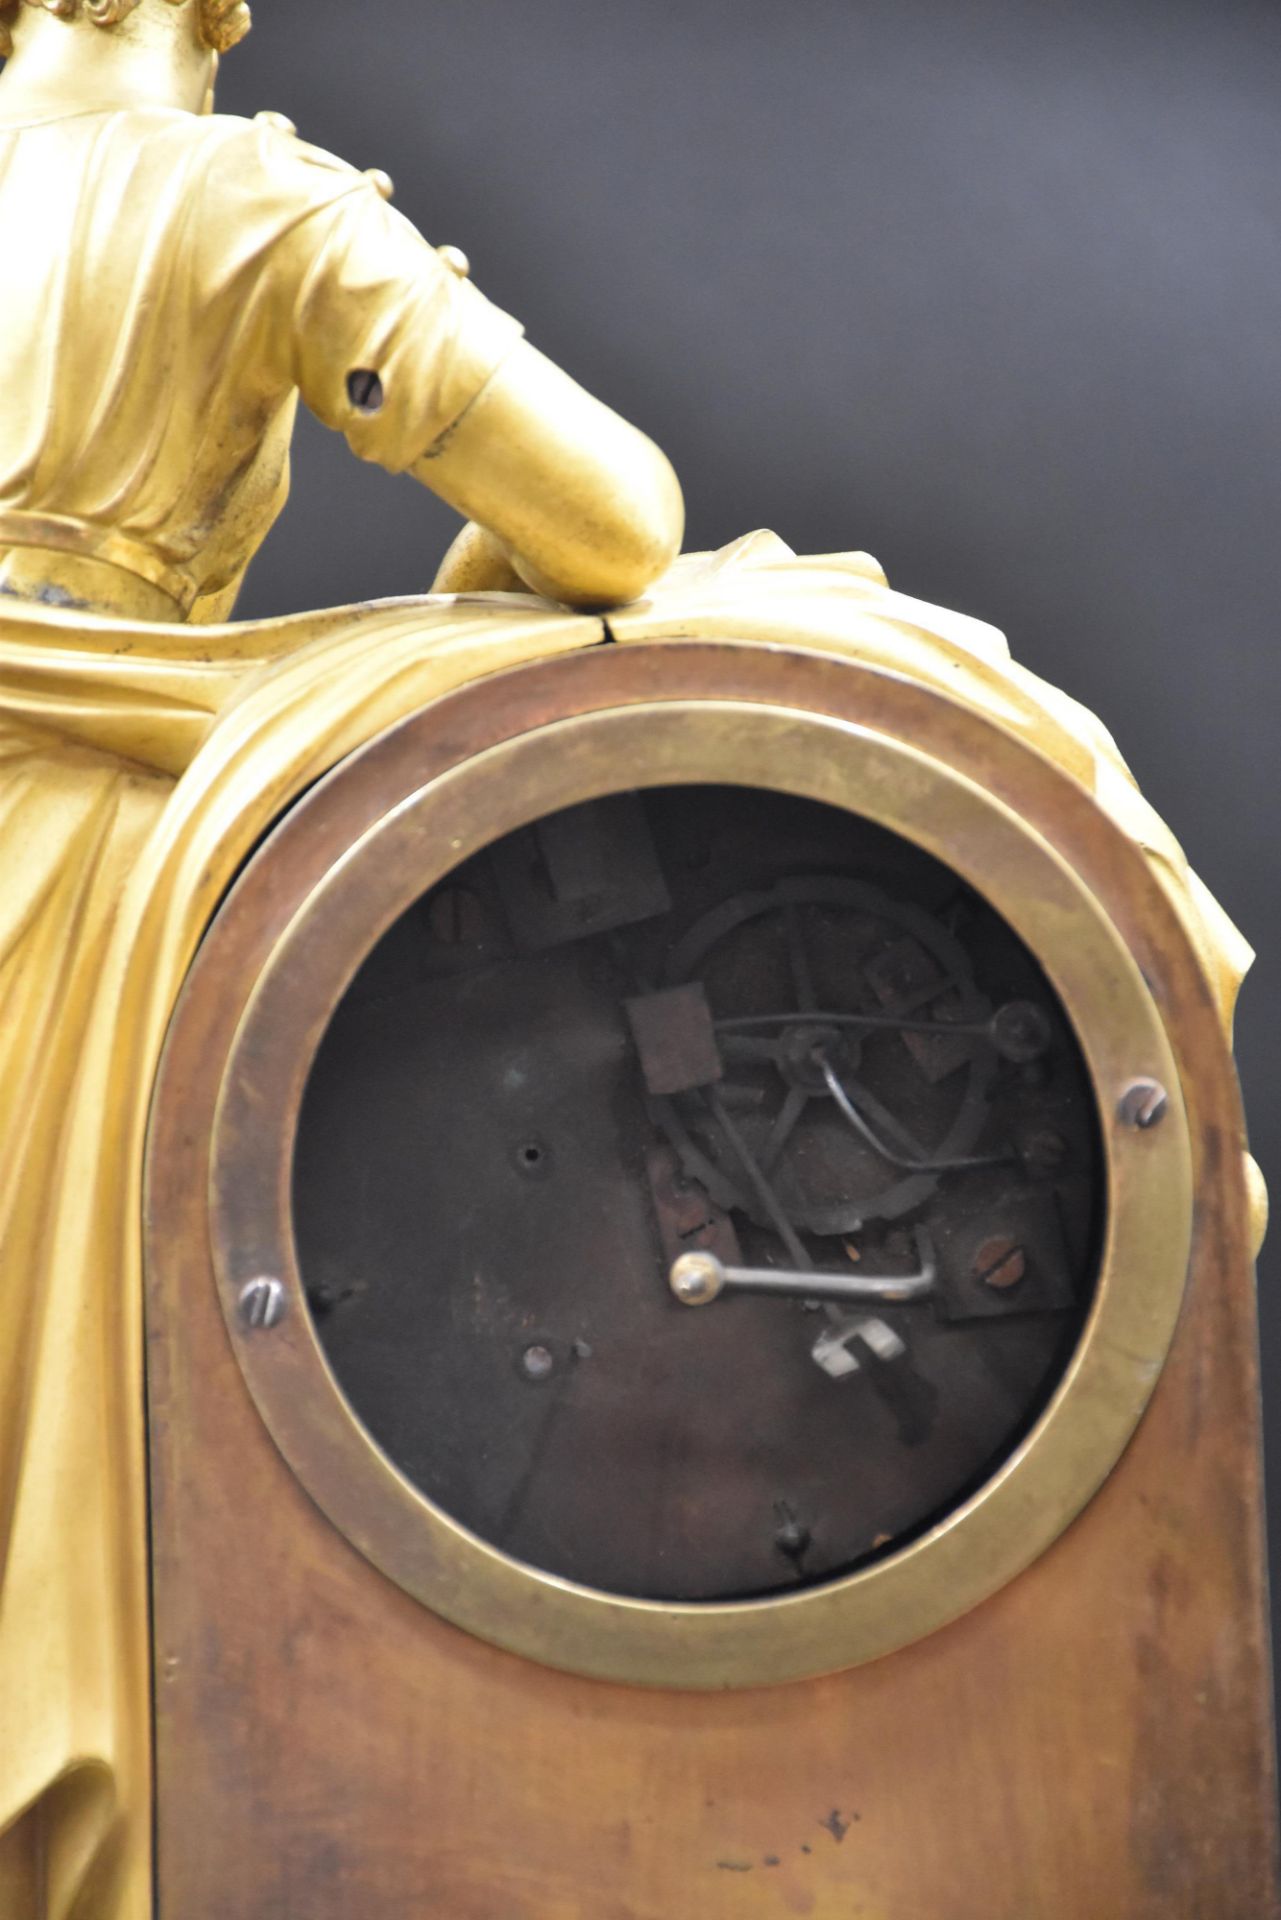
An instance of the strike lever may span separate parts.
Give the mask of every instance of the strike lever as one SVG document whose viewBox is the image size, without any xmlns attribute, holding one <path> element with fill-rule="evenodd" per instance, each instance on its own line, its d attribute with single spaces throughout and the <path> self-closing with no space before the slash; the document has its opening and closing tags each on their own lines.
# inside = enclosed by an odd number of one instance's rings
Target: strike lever
<svg viewBox="0 0 1281 1920">
<path fill-rule="evenodd" d="M 680 1256 L 671 1267 L 668 1281 L 672 1292 L 683 1305 L 702 1307 L 731 1292 L 807 1299 L 844 1307 L 907 1303 L 933 1295 L 938 1274 L 932 1247 L 926 1234 L 917 1233 L 918 1271 L 907 1275 L 885 1275 L 728 1266 L 710 1251 L 695 1251 Z"/>
</svg>

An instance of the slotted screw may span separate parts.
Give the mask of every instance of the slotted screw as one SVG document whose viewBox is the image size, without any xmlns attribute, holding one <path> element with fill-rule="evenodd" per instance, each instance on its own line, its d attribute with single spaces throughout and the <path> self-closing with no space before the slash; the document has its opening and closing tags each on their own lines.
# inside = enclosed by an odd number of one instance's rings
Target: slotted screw
<svg viewBox="0 0 1281 1920">
<path fill-rule="evenodd" d="M 262 1276 L 250 1281 L 242 1288 L 238 1298 L 238 1311 L 242 1326 L 251 1331 L 269 1331 L 280 1324 L 287 1312 L 287 1297 L 283 1284 L 275 1278 Z"/>
<path fill-rule="evenodd" d="M 1025 1277 L 1026 1259 L 1023 1248 L 1007 1237 L 997 1236 L 984 1242 L 975 1255 L 972 1271 L 975 1279 L 987 1286 L 999 1290 L 1006 1290 L 1015 1286 Z"/>
<path fill-rule="evenodd" d="M 1122 1094 L 1118 1107 L 1118 1119 L 1127 1127 L 1144 1130 L 1154 1127 L 1162 1120 L 1168 1109 L 1169 1101 L 1167 1091 L 1160 1083 L 1150 1079 L 1140 1079 L 1133 1082 Z"/>
<path fill-rule="evenodd" d="M 347 389 L 350 404 L 359 412 L 366 415 L 378 414 L 384 404 L 384 392 L 381 380 L 377 372 L 371 369 L 357 369 L 348 374 Z"/>
</svg>

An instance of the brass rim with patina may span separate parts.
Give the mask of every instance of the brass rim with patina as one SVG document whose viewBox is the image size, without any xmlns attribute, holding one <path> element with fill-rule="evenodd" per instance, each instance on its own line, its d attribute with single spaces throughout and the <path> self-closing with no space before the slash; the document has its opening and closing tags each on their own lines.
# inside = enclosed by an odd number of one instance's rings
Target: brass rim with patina
<svg viewBox="0 0 1281 1920">
<path fill-rule="evenodd" d="M 1155 1002 L 1124 939 L 1084 880 L 1020 813 L 952 764 L 890 733 L 805 707 L 803 689 L 821 663 L 797 654 L 787 701 L 716 694 L 716 659 L 758 651 L 724 645 L 702 649 L 712 664 L 703 698 L 629 697 L 555 719 L 534 699 L 530 726 L 411 783 L 346 845 L 333 831 L 339 783 L 358 783 L 373 746 L 343 765 L 289 817 L 296 844 L 310 807 L 330 851 L 322 878 L 302 886 L 296 909 L 255 981 L 225 1066 L 215 1126 L 210 1197 L 214 1270 L 229 1334 L 252 1395 L 283 1456 L 318 1506 L 357 1549 L 419 1601 L 470 1633 L 549 1666 L 625 1683 L 700 1688 L 772 1684 L 841 1669 L 883 1655 L 936 1629 L 994 1593 L 1047 1549 L 1088 1502 L 1123 1452 L 1155 1385 L 1179 1314 L 1191 1242 L 1192 1149 L 1175 1060 Z M 1073 1358 L 1039 1421 L 990 1480 L 932 1530 L 864 1570 L 803 1591 L 749 1602 L 669 1604 L 592 1591 L 518 1562 L 470 1533 L 419 1492 L 379 1449 L 344 1398 L 316 1336 L 300 1278 L 290 1214 L 293 1145 L 308 1069 L 337 1003 L 376 941 L 412 903 L 483 846 L 554 811 L 619 789 L 716 783 L 770 789 L 839 807 L 889 828 L 949 865 L 995 907 L 1038 958 L 1072 1022 L 1098 1099 L 1106 1167 L 1107 1223 L 1095 1301 Z M 1159 1081 L 1170 1101 L 1159 1126 L 1127 1126 L 1120 1107 L 1137 1080 Z M 245 1313 L 245 1288 L 257 1279 L 275 1283 L 267 1326 Z"/>
</svg>

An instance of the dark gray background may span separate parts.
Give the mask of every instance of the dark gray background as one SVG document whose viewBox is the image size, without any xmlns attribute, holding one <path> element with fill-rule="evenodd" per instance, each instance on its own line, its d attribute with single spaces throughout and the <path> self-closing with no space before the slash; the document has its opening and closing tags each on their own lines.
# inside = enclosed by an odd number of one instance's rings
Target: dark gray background
<svg viewBox="0 0 1281 1920">
<path fill-rule="evenodd" d="M 867 547 L 905 591 L 977 614 L 1005 629 L 1020 660 L 1098 710 L 1203 875 L 1263 954 L 1245 992 L 1238 1046 L 1257 1156 L 1281 1187 L 1281 943 L 1275 815 L 1281 587 L 1281 8 L 1258 0 L 635 0 L 627 7 L 588 0 L 258 0 L 256 34 L 226 62 L 219 102 L 228 110 L 282 109 L 317 143 L 396 176 L 399 204 L 433 240 L 463 245 L 482 288 L 525 321 L 533 341 L 662 442 L 685 481 L 692 548 L 769 525 L 802 552 Z M 357 462 L 310 420 L 300 430 L 293 505 L 253 570 L 241 610 L 261 613 L 424 589 L 457 522 L 422 490 Z M 1260 1273 L 1271 1481 L 1281 1491 L 1281 1311 L 1275 1291 L 1281 1231 Z"/>
</svg>

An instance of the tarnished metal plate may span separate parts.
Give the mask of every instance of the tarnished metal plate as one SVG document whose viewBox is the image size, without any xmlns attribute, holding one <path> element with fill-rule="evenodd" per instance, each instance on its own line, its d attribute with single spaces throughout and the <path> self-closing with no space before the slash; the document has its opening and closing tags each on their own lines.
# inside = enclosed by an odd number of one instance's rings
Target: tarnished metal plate
<svg viewBox="0 0 1281 1920">
<path fill-rule="evenodd" d="M 733 788 L 685 788 L 630 797 L 662 882 L 666 910 L 532 954 L 497 953 L 485 913 L 449 918 L 439 900 L 490 900 L 531 836 L 500 843 L 448 878 L 371 954 L 323 1040 L 302 1108 L 294 1176 L 294 1225 L 302 1274 L 331 1367 L 370 1433 L 415 1485 L 472 1531 L 519 1560 L 594 1587 L 651 1599 L 707 1600 L 759 1595 L 830 1577 L 902 1544 L 939 1516 L 1021 1439 L 1060 1376 L 1092 1299 L 1101 1194 L 1094 1105 L 1077 1045 L 1045 979 L 1015 937 L 973 891 L 884 830 L 808 801 Z M 931 1233 L 944 1251 L 945 1283 L 936 1301 L 881 1308 L 829 1362 L 814 1350 L 825 1323 L 803 1300 L 732 1299 L 691 1317 L 665 1284 L 680 1212 L 679 1250 L 730 1238 L 757 1264 L 786 1264 L 793 1241 L 819 1269 L 896 1271 L 913 1263 L 914 1234 Z M 896 1156 L 972 1155 L 910 1176 L 849 1129 L 806 1058 L 830 1016 L 832 1057 Z M 582 806 L 537 828 L 562 846 L 561 893 L 597 896 L 596 853 L 611 831 Z M 1049 1041 L 1034 1070 L 1003 1060 L 988 1036 L 993 1008 L 1016 999 L 1042 1008 Z M 1017 1244 L 1027 1273 L 998 1286 L 975 1269 L 977 1250 L 998 1236 Z M 1021 1147 L 1053 1114 L 1063 1150 L 1052 1167 L 1027 1166 Z M 1056 1217 L 1063 1204 L 1084 1224 L 1069 1258 Z M 885 1220 L 874 1200 L 889 1184 L 911 1207 Z M 894 1021 L 933 1022 L 940 999 L 955 1016 L 937 1036 Z M 648 992 L 646 982 L 693 970 L 698 977 Z M 734 1155 L 751 1154 L 764 1201 Z M 570 847 L 582 849 L 584 883 L 576 889 Z"/>
<path fill-rule="evenodd" d="M 724 1064 L 718 1051 L 710 1006 L 702 982 L 694 982 L 626 999 L 624 1007 L 647 1092 L 655 1096 L 665 1096 L 705 1087 L 724 1078 Z"/>
<path fill-rule="evenodd" d="M 623 792 L 589 806 L 566 809 L 508 837 L 494 853 L 493 869 L 516 947 L 520 952 L 536 952 L 651 917 L 670 908 L 665 880 L 650 837 L 644 811 L 635 795 Z"/>
</svg>

